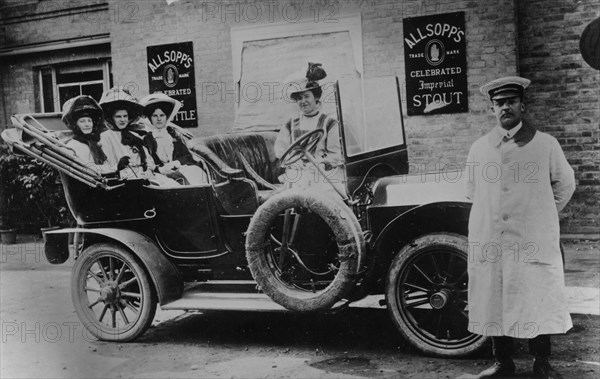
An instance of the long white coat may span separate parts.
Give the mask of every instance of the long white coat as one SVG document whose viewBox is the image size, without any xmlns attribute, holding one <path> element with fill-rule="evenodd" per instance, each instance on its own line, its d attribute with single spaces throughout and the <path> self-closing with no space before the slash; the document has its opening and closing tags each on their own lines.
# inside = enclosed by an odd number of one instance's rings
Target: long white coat
<svg viewBox="0 0 600 379">
<path fill-rule="evenodd" d="M 468 300 L 469 328 L 473 333 L 491 336 L 509 336 L 517 338 L 533 338 L 538 335 L 564 333 L 572 327 L 565 291 L 563 267 L 559 244 L 559 222 L 558 213 L 570 199 L 575 189 L 574 173 L 567 161 L 557 140 L 550 135 L 537 131 L 524 122 L 522 127 L 511 140 L 503 139 L 499 125 L 472 145 L 467 162 L 468 175 L 467 195 L 473 202 L 469 223 L 469 254 L 468 273 L 469 277 Z"/>
</svg>

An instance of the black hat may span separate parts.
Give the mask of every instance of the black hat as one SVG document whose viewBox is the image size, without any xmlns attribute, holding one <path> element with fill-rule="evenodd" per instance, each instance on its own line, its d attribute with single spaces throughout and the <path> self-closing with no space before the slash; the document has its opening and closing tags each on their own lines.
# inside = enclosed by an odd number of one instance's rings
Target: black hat
<svg viewBox="0 0 600 379">
<path fill-rule="evenodd" d="M 103 116 L 103 111 L 95 99 L 87 95 L 81 95 L 76 97 L 75 97 L 68 100 L 64 103 L 62 111 L 62 119 L 70 128 L 74 128 L 78 119 L 86 116 L 92 118 L 94 124 L 99 124 Z"/>
<path fill-rule="evenodd" d="M 307 72 L 306 70 L 305 79 L 293 80 L 289 82 L 293 83 L 297 83 L 301 89 L 297 91 L 292 92 L 290 95 L 291 98 L 296 101 L 299 99 L 301 94 L 307 91 L 312 91 L 316 98 L 320 98 L 322 93 L 322 85 L 318 83 L 318 80 L 324 79 L 327 75 L 325 71 L 321 66 L 323 64 L 309 62 Z"/>
<path fill-rule="evenodd" d="M 94 111 L 90 109 L 87 109 L 83 108 L 85 109 L 80 109 L 72 111 L 72 117 L 75 122 L 79 119 L 83 117 L 95 118 Z"/>
</svg>

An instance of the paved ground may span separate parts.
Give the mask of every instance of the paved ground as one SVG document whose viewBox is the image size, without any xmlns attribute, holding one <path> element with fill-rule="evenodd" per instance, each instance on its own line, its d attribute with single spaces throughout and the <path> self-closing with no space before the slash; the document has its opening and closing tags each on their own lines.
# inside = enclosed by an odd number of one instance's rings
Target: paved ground
<svg viewBox="0 0 600 379">
<path fill-rule="evenodd" d="M 87 334 L 74 313 L 70 298 L 70 264 L 55 266 L 44 261 L 40 241 L 27 236 L 20 236 L 19 245 L 0 245 L 0 316 L 1 322 L 0 377 L 61 377 L 70 378 L 115 377 L 205 377 L 254 378 L 258 377 L 349 378 L 373 377 L 380 378 L 451 378 L 479 371 L 491 362 L 489 355 L 473 359 L 453 360 L 424 357 L 399 340 L 385 310 L 359 309 L 340 316 L 324 316 L 263 313 L 217 312 L 203 314 L 159 311 L 150 330 L 135 343 L 121 344 L 99 342 Z M 596 378 L 600 373 L 600 253 L 597 243 L 586 241 L 566 241 L 566 282 L 569 288 L 570 305 L 575 327 L 566 335 L 557 338 L 554 343 L 556 367 L 567 377 Z M 530 360 L 521 343 L 517 362 L 518 370 L 525 373 L 530 370 Z"/>
</svg>

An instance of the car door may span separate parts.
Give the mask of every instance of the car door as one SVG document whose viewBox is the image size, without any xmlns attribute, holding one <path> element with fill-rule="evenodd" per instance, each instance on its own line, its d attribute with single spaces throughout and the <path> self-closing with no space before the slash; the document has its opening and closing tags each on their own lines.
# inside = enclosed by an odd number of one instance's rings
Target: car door
<svg viewBox="0 0 600 379">
<path fill-rule="evenodd" d="M 151 191 L 156 216 L 155 231 L 157 239 L 166 253 L 177 258 L 187 259 L 210 258 L 224 253 L 224 248 L 219 249 L 218 244 L 220 240 L 215 223 L 216 218 L 214 207 L 214 201 L 211 186 L 208 184 L 199 186 L 185 186 L 168 188 L 152 186 Z"/>
</svg>

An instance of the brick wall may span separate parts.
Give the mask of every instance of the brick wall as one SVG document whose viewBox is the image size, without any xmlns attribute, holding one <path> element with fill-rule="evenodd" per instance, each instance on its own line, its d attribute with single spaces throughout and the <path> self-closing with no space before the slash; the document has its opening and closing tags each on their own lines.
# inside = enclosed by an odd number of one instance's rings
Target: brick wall
<svg viewBox="0 0 600 379">
<path fill-rule="evenodd" d="M 366 77 L 396 75 L 404 82 L 404 57 L 402 35 L 402 20 L 407 17 L 461 11 L 465 12 L 469 91 L 469 113 L 405 117 L 410 162 L 419 166 L 424 165 L 429 169 L 465 161 L 469 146 L 480 136 L 488 132 L 495 122 L 488 103 L 477 89 L 484 83 L 499 76 L 521 74 L 534 80 L 533 92 L 528 98 L 530 118 L 544 130 L 556 136 L 564 147 L 569 160 L 577 172 L 579 186 L 573 201 L 563 215 L 563 231 L 598 233 L 598 156 L 596 151 L 598 132 L 598 73 L 582 62 L 577 46 L 579 36 L 585 25 L 598 14 L 593 2 L 491 1 L 374 1 L 337 2 L 301 1 L 297 7 L 310 11 L 306 14 L 319 22 L 339 14 L 360 12 L 362 16 L 364 73 Z M 112 29 L 113 70 L 116 80 L 138 83 L 141 94 L 145 94 L 148 88 L 145 65 L 145 46 L 150 43 L 136 44 L 141 39 L 156 44 L 188 40 L 194 41 L 196 68 L 197 94 L 200 126 L 194 133 L 205 135 L 227 131 L 232 126 L 235 109 L 231 65 L 230 29 L 233 25 L 248 24 L 250 1 L 223 1 L 214 9 L 214 3 L 181 1 L 169 7 L 160 1 L 140 4 L 140 25 L 117 24 Z M 285 21 L 282 10 L 286 2 L 281 2 L 268 22 L 264 14 L 256 23 Z M 221 89 L 217 95 L 204 96 L 202 84 L 218 82 Z M 557 112 L 548 112 L 547 104 L 556 105 Z"/>
<path fill-rule="evenodd" d="M 109 33 L 114 16 L 110 6 L 103 6 L 100 11 L 96 6 L 100 1 L 81 1 L 61 2 L 54 1 L 42 2 L 28 2 L 8 1 L 0 9 L 0 47 L 7 47 L 40 43 L 61 40 L 105 33 Z M 8 125 L 10 116 L 16 113 L 38 112 L 41 110 L 39 98 L 39 84 L 36 68 L 45 65 L 82 59 L 110 56 L 110 47 L 105 45 L 86 48 L 59 50 L 0 58 L 0 86 L 2 90 L 0 94 L 0 130 Z M 73 7 L 83 7 L 76 11 L 67 11 Z"/>
<path fill-rule="evenodd" d="M 193 41 L 197 104 L 199 128 L 190 130 L 199 135 L 211 135 L 227 131 L 233 125 L 235 105 L 233 94 L 234 87 L 233 83 L 230 34 L 230 24 L 227 20 L 234 20 L 234 16 L 229 16 L 224 23 L 219 16 L 211 18 L 205 14 L 213 8 L 207 9 L 207 2 L 197 2 L 181 1 L 169 6 L 163 1 L 137 2 L 139 9 L 135 16 L 135 22 L 114 24 L 111 33 L 112 67 L 114 82 L 126 86 L 142 97 L 148 93 L 148 85 L 146 47 L 152 45 L 158 45 L 178 42 Z M 219 87 L 218 94 L 203 97 L 203 89 L 207 83 L 217 83 Z"/>
<path fill-rule="evenodd" d="M 408 145 L 409 161 L 421 167 L 423 164 L 429 171 L 445 165 L 464 164 L 471 144 L 494 125 L 495 120 L 486 101 L 478 90 L 482 84 L 497 77 L 515 74 L 517 69 L 515 52 L 516 48 L 516 30 L 513 1 L 438 1 L 368 2 L 362 11 L 365 76 L 395 75 L 400 78 L 401 83 L 405 83 L 404 63 L 403 18 L 463 11 L 465 16 L 469 94 L 469 113 L 417 116 L 404 116 Z M 404 113 L 406 114 L 406 104 L 403 98 Z M 404 89 L 401 96 L 405 96 Z"/>
<path fill-rule="evenodd" d="M 579 49 L 579 39 L 586 26 L 594 19 L 600 15 L 600 6 L 597 0 L 559 1 L 521 0 L 518 7 L 519 21 L 519 66 L 521 75 L 532 80 L 532 85 L 527 100 L 529 119 L 541 130 L 549 133 L 556 137 L 562 146 L 566 156 L 575 171 L 577 187 L 574 197 L 561 215 L 563 230 L 573 233 L 600 233 L 600 152 L 599 148 L 600 92 L 600 72 L 592 68 L 582 59 Z"/>
<path fill-rule="evenodd" d="M 0 67 L 0 85 L 2 89 L 0 96 L 0 116 L 3 123 L 0 127 L 1 129 L 12 114 L 21 113 L 41 112 L 41 104 L 39 90 L 38 67 L 46 65 L 98 58 L 106 58 L 110 56 L 110 45 L 99 45 L 85 48 L 59 50 L 51 53 L 38 53 L 25 56 L 9 57 L 5 58 Z"/>
<path fill-rule="evenodd" d="M 68 1 L 37 1 L 33 2 L 13 1 L 6 1 L 0 8 L 0 31 L 0 46 L 6 46 L 44 42 L 77 37 L 108 32 L 116 14 L 113 8 L 104 1 L 94 0 L 72 0 Z"/>
<path fill-rule="evenodd" d="M 194 41 L 196 87 L 199 118 L 199 128 L 193 132 L 202 135 L 208 135 L 228 130 L 233 123 L 235 109 L 231 57 L 231 26 L 279 22 L 286 22 L 298 9 L 303 12 L 298 21 L 311 20 L 316 23 L 330 21 L 343 14 L 360 12 L 362 16 L 363 38 L 363 58 L 366 77 L 396 75 L 404 82 L 404 61 L 402 26 L 403 18 L 431 14 L 464 11 L 467 32 L 468 70 L 470 88 L 470 112 L 458 115 L 438 115 L 405 118 L 411 161 L 434 168 L 436 163 L 464 162 L 470 143 L 488 130 L 493 119 L 483 98 L 477 90 L 481 84 L 496 77 L 516 73 L 515 41 L 516 27 L 512 0 L 504 1 L 457 2 L 451 1 L 357 1 L 333 2 L 324 1 L 278 2 L 267 15 L 264 4 L 262 17 L 256 17 L 253 1 L 236 0 L 217 2 L 202 2 L 180 1 L 168 7 L 164 1 L 140 2 L 135 24 L 114 24 L 111 30 L 113 70 L 115 82 L 132 85 L 143 95 L 148 91 L 146 60 L 146 46 L 185 41 Z M 205 83 L 219 83 L 219 94 L 207 96 L 202 92 Z M 296 4 L 293 10 L 288 4 Z M 497 30 L 503 30 L 499 36 Z"/>
<path fill-rule="evenodd" d="M 574 200 L 563 214 L 563 232 L 578 233 L 587 232 L 598 233 L 598 200 L 600 174 L 598 154 L 599 74 L 582 61 L 578 49 L 578 39 L 586 24 L 599 15 L 597 1 L 486 0 L 478 1 L 422 0 L 380 0 L 332 1 L 321 0 L 258 2 L 251 0 L 197 1 L 181 0 L 169 6 L 165 0 L 137 1 L 120 0 L 109 2 L 101 17 L 64 15 L 57 18 L 1 26 L 0 45 L 37 42 L 107 32 L 111 35 L 110 53 L 115 84 L 127 85 L 140 97 L 148 93 L 146 46 L 188 41 L 193 41 L 199 127 L 189 130 L 200 136 L 226 132 L 233 125 L 235 114 L 234 85 L 232 71 L 231 28 L 235 26 L 297 21 L 334 22 L 340 15 L 360 13 L 362 17 L 363 59 L 365 77 L 397 75 L 404 84 L 403 18 L 462 11 L 465 15 L 469 93 L 469 112 L 449 115 L 405 116 L 409 158 L 417 167 L 438 168 L 445 164 L 464 164 L 470 144 L 491 129 L 496 122 L 488 103 L 478 90 L 483 83 L 500 76 L 520 74 L 533 80 L 532 90 L 527 99 L 529 117 L 537 126 L 558 138 L 577 173 L 578 187 Z M 25 107 L 37 106 L 34 88 L 38 85 L 31 68 L 47 59 L 69 59 L 69 51 L 47 55 L 26 56 L 7 62 L 1 62 L 0 78 L 3 89 L 0 115 L 6 120 L 7 115 Z M 11 96 L 15 88 L 26 88 L 20 100 Z M 207 94 L 206 84 L 218 86 L 217 94 Z M 24 7 L 35 7 L 42 3 L 25 3 Z M 90 48 L 89 57 L 99 53 Z M 263 14 L 256 15 L 257 3 Z M 295 14 L 299 9 L 302 13 L 298 19 Z"/>
</svg>

